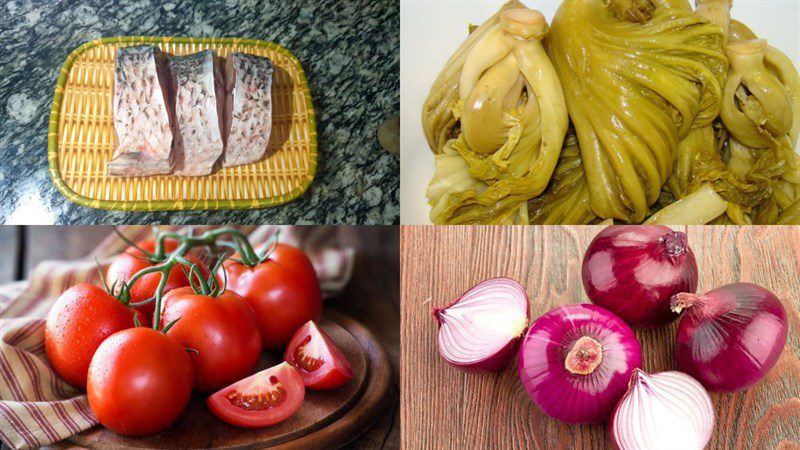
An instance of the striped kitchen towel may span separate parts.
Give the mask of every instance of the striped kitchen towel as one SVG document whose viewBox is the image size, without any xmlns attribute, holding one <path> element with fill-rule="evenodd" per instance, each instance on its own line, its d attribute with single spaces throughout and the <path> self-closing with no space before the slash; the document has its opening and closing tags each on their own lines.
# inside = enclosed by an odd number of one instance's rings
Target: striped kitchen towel
<svg viewBox="0 0 800 450">
<path fill-rule="evenodd" d="M 18 449 L 35 448 L 57 442 L 91 427 L 97 424 L 84 393 L 67 384 L 54 373 L 47 362 L 44 349 L 44 318 L 53 303 L 64 290 L 78 282 L 100 283 L 95 260 L 105 269 L 113 257 L 127 247 L 126 242 L 112 233 L 100 246 L 84 259 L 73 261 L 45 261 L 36 266 L 27 280 L 0 286 L 0 438 L 5 446 Z M 254 246 L 264 244 L 278 231 L 280 241 L 300 247 L 308 254 L 318 275 L 325 296 L 330 297 L 342 291 L 350 278 L 354 262 L 354 250 L 342 244 L 341 227 L 289 227 L 263 226 L 259 227 L 240 227 L 249 237 Z M 130 240 L 137 241 L 151 237 L 152 227 L 128 227 L 120 229 Z M 196 235 L 210 227 L 193 227 Z"/>
</svg>

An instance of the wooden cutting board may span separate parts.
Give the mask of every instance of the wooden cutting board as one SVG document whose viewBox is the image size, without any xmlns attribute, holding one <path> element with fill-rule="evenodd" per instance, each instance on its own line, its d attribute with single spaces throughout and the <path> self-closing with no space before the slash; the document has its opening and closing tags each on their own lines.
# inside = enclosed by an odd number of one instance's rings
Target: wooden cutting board
<svg viewBox="0 0 800 450">
<path fill-rule="evenodd" d="M 286 449 L 316 447 L 333 448 L 341 446 L 355 438 L 372 424 L 389 391 L 391 369 L 387 356 L 371 332 L 349 317 L 331 310 L 326 310 L 320 324 L 346 355 L 355 374 L 350 383 L 336 390 L 326 391 L 307 390 L 304 402 L 296 414 L 284 422 L 271 427 L 256 429 L 243 429 L 231 426 L 216 418 L 206 407 L 204 395 L 194 394 L 186 410 L 172 427 L 158 434 L 136 438 L 119 435 L 100 425 L 70 438 L 71 442 L 83 447 L 99 449 L 176 449 L 180 448 L 245 449 L 279 446 Z M 259 370 L 280 363 L 282 354 L 264 353 Z"/>
</svg>

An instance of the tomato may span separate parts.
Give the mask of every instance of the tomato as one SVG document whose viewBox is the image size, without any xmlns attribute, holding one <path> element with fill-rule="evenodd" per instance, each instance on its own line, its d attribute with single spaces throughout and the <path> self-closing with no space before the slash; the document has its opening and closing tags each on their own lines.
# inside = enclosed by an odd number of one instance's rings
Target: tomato
<svg viewBox="0 0 800 450">
<path fill-rule="evenodd" d="M 354 375 L 346 357 L 327 334 L 313 321 L 309 321 L 294 334 L 284 354 L 284 360 L 297 369 L 301 376 L 306 387 L 313 389 L 335 389 L 347 383 Z"/>
<path fill-rule="evenodd" d="M 227 260 L 216 276 L 221 279 L 223 267 L 227 272 L 228 282 L 227 287 L 245 298 L 253 309 L 263 341 L 264 350 L 280 350 L 288 343 L 295 331 L 308 321 L 318 319 L 322 308 L 322 297 L 318 279 L 311 263 L 307 256 L 298 248 L 283 244 L 277 244 L 276 248 L 267 260 L 253 267 L 249 267 L 236 261 Z"/>
<path fill-rule="evenodd" d="M 261 340 L 252 310 L 245 300 L 232 291 L 226 291 L 216 298 L 208 296 L 195 294 L 191 287 L 173 289 L 164 297 L 164 313 L 162 317 L 162 327 L 176 319 L 180 318 L 166 333 L 185 347 L 196 351 L 190 353 L 194 369 L 194 388 L 203 392 L 215 391 L 253 373 L 258 365 L 262 346 Z"/>
<path fill-rule="evenodd" d="M 257 373 L 217 392 L 207 399 L 207 404 L 211 411 L 219 418 L 232 425 L 247 428 L 256 428 L 270 426 L 281 422 L 292 416 L 300 408 L 305 396 L 305 389 L 300 374 L 291 366 L 285 362 Z"/>
<path fill-rule="evenodd" d="M 137 247 L 131 246 L 115 258 L 107 270 L 106 283 L 110 286 L 115 282 L 128 281 L 138 272 L 144 269 L 159 264 L 145 260 L 145 256 Z M 154 297 L 158 285 L 161 279 L 161 273 L 152 273 L 142 276 L 131 288 L 131 303 L 137 303 Z M 190 285 L 189 281 L 184 272 L 185 266 L 178 264 L 170 270 L 164 293 L 176 288 Z M 137 243 L 137 246 L 146 251 L 151 253 L 155 252 L 156 240 L 148 239 Z M 155 308 L 155 301 L 148 304 L 136 307 L 152 320 Z M 176 250 L 180 244 L 176 241 L 171 239 L 166 239 L 163 244 L 167 254 Z M 186 259 L 198 265 L 204 275 L 208 275 L 208 269 L 194 256 L 188 253 Z"/>
<path fill-rule="evenodd" d="M 100 423 L 119 434 L 131 436 L 147 435 L 164 430 L 174 422 L 185 408 L 190 398 L 193 377 L 191 360 L 183 346 L 170 337 L 151 328 L 138 327 L 115 333 L 104 341 L 97 350 L 90 364 L 87 387 L 89 405 Z"/>
<path fill-rule="evenodd" d="M 81 388 L 86 387 L 89 364 L 96 350 L 107 337 L 121 330 L 134 327 L 134 314 L 137 314 L 140 323 L 145 326 L 149 323 L 142 314 L 125 305 L 101 288 L 90 284 L 78 284 L 64 291 L 48 313 L 45 328 L 45 351 L 50 364 L 59 376 L 73 386 Z"/>
</svg>

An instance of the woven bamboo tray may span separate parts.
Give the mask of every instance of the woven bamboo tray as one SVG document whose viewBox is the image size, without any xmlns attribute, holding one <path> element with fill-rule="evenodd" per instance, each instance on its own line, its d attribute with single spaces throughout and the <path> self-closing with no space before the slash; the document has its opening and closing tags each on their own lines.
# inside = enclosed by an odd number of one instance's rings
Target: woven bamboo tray
<svg viewBox="0 0 800 450">
<path fill-rule="evenodd" d="M 56 86 L 48 133 L 48 157 L 50 174 L 57 189 L 70 200 L 80 205 L 103 209 L 147 211 L 205 209 L 246 209 L 272 206 L 293 200 L 303 193 L 314 178 L 317 154 L 315 117 L 309 89 L 301 64 L 288 50 L 274 43 L 248 39 L 226 38 L 142 37 L 114 37 L 91 41 L 74 50 L 65 61 Z M 266 158 L 256 163 L 222 169 L 208 176 L 186 177 L 172 175 L 140 177 L 115 177 L 106 175 L 106 163 L 112 158 L 116 137 L 113 125 L 113 101 L 114 69 L 117 47 L 152 43 L 168 54 L 183 55 L 213 48 L 222 58 L 235 51 L 269 57 L 274 64 L 273 87 L 273 127 Z"/>
</svg>

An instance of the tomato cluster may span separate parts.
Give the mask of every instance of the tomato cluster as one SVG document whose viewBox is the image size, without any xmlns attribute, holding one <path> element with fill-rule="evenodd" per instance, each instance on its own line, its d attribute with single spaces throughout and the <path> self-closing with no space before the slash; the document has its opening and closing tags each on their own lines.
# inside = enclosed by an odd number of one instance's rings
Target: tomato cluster
<svg viewBox="0 0 800 450">
<path fill-rule="evenodd" d="M 307 389 L 335 389 L 349 382 L 353 374 L 346 357 L 316 323 L 323 305 L 319 284 L 311 262 L 301 250 L 285 244 L 273 245 L 255 261 L 232 257 L 211 268 L 187 253 L 191 246 L 174 239 L 161 239 L 162 255 L 158 255 L 156 239 L 139 242 L 115 258 L 106 275 L 107 283 L 114 287 L 105 289 L 82 283 L 66 290 L 48 313 L 45 331 L 45 348 L 49 362 L 58 375 L 73 386 L 86 389 L 90 407 L 102 425 L 120 434 L 135 436 L 156 433 L 170 426 L 184 410 L 193 391 L 210 394 L 206 404 L 215 415 L 233 425 L 250 428 L 274 425 L 290 417 L 301 407 Z M 262 351 L 284 351 L 284 362 L 256 373 Z M 155 310 L 155 296 L 162 298 L 160 312 Z M 194 272 L 184 269 L 187 263 L 192 265 Z M 250 246 L 248 254 L 257 255 Z"/>
</svg>

